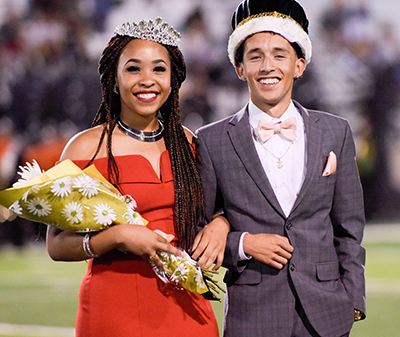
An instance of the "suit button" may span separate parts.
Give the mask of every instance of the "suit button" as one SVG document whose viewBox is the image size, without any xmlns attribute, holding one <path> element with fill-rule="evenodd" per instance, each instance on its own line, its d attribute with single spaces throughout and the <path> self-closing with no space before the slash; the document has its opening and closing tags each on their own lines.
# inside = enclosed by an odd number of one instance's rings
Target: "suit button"
<svg viewBox="0 0 400 337">
<path fill-rule="evenodd" d="M 292 271 L 292 272 L 296 270 L 296 268 L 294 264 L 291 264 L 290 267 L 290 271 Z"/>
<path fill-rule="evenodd" d="M 292 225 L 293 227 L 292 223 L 289 222 L 288 224 L 287 222 L 286 229 L 289 230 L 292 228 Z"/>
</svg>

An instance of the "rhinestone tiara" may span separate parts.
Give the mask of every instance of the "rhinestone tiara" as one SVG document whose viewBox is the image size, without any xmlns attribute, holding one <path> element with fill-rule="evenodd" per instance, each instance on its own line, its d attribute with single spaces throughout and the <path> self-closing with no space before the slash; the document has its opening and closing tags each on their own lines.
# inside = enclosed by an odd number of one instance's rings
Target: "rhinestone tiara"
<svg viewBox="0 0 400 337">
<path fill-rule="evenodd" d="M 136 22 L 127 22 L 120 25 L 115 29 L 114 33 L 118 35 L 125 36 L 152 41 L 162 44 L 169 45 L 177 47 L 181 39 L 181 34 L 171 26 L 167 23 L 163 21 L 162 17 L 157 17 L 156 19 L 147 21 L 143 20 Z"/>
</svg>

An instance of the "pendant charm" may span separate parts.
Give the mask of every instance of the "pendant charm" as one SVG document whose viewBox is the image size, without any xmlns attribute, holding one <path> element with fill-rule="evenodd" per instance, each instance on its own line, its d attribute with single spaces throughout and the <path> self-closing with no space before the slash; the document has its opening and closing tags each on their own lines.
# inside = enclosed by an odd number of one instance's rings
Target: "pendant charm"
<svg viewBox="0 0 400 337">
<path fill-rule="evenodd" d="M 278 169 L 282 169 L 284 165 L 284 164 L 281 159 L 287 154 L 294 142 L 292 141 L 290 141 L 290 143 L 287 148 L 285 152 L 279 157 L 276 155 L 269 149 L 265 145 L 258 137 L 257 135 L 256 138 L 257 140 L 265 150 L 277 160 L 276 162 L 276 166 Z"/>
</svg>

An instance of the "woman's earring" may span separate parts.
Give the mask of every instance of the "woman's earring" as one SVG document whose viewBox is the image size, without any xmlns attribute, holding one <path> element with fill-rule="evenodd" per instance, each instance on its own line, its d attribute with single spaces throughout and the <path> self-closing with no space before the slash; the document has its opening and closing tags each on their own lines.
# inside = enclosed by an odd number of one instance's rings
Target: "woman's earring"
<svg viewBox="0 0 400 337">
<path fill-rule="evenodd" d="M 114 93 L 118 95 L 119 93 L 118 88 L 115 82 L 114 86 L 114 90 L 113 88 Z"/>
</svg>

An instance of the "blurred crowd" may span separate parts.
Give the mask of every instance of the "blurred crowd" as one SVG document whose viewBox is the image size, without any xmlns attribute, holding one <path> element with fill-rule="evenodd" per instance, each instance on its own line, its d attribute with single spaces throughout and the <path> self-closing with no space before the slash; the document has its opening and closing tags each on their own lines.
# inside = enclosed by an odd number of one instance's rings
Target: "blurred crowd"
<svg viewBox="0 0 400 337">
<path fill-rule="evenodd" d="M 296 89 L 295 97 L 305 105 L 336 114 L 348 119 L 355 135 L 358 163 L 365 195 L 365 205 L 367 221 L 398 220 L 400 215 L 400 176 L 398 168 L 400 161 L 399 143 L 400 139 L 400 52 L 399 30 L 391 22 L 379 20 L 369 6 L 372 2 L 360 0 L 350 5 L 348 1 L 340 0 L 332 0 L 329 6 L 321 13 L 316 34 L 313 38 L 314 53 L 312 61 L 306 72 L 305 78 Z"/>
<path fill-rule="evenodd" d="M 54 165 L 67 141 L 74 133 L 89 127 L 100 103 L 100 85 L 97 70 L 98 59 L 117 24 L 160 16 L 173 25 L 182 33 L 181 49 L 187 62 L 188 76 L 181 93 L 181 111 L 183 123 L 194 131 L 200 126 L 234 113 L 248 101 L 246 85 L 238 80 L 226 52 L 227 39 L 230 33 L 230 16 L 239 0 L 134 0 L 0 0 L 0 189 L 8 188 L 16 179 L 18 166 L 35 159 L 44 171 Z M 294 98 L 307 107 L 327 111 L 345 117 L 350 121 L 356 140 L 358 162 L 365 193 L 366 216 L 369 221 L 394 221 L 400 219 L 400 171 L 396 168 L 400 161 L 400 48 L 398 32 L 391 22 L 382 22 L 369 7 L 369 2 L 364 0 L 349 2 L 341 0 L 330 0 L 320 14 L 310 23 L 310 33 L 313 44 L 313 58 L 302 79 L 295 84 Z M 9 242 L 21 247 L 30 240 L 43 239 L 44 228 L 17 218 L 0 224 L 0 244 Z"/>
</svg>

